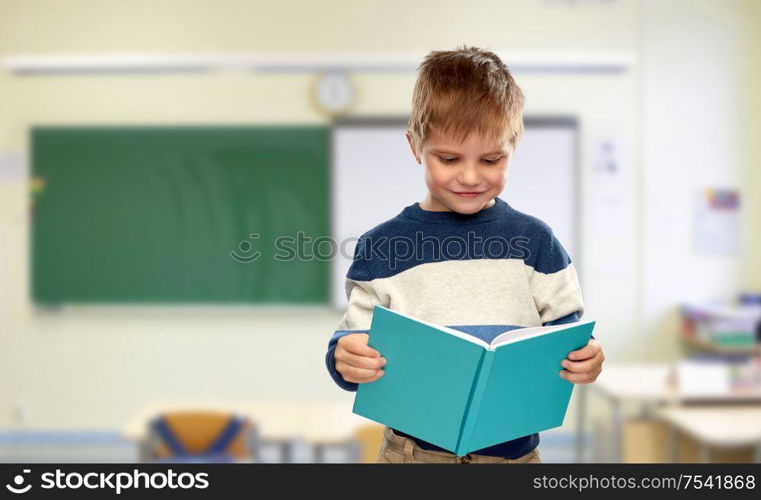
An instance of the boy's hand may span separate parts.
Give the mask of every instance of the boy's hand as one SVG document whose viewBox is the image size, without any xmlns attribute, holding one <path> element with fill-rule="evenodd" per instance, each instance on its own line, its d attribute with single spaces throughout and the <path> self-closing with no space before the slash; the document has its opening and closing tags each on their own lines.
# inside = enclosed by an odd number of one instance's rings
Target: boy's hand
<svg viewBox="0 0 761 500">
<path fill-rule="evenodd" d="M 342 376 L 346 382 L 359 383 L 375 382 L 385 373 L 381 368 L 386 365 L 386 359 L 382 357 L 378 351 L 367 345 L 369 335 L 358 333 L 345 335 L 338 340 L 334 355 L 336 369 Z"/>
<path fill-rule="evenodd" d="M 563 360 L 561 364 L 565 369 L 560 371 L 559 375 L 563 378 L 575 384 L 588 384 L 594 382 L 602 370 L 602 364 L 605 358 L 602 348 L 598 341 L 594 339 L 590 339 L 587 345 L 581 349 L 569 353 L 568 358 Z"/>
</svg>

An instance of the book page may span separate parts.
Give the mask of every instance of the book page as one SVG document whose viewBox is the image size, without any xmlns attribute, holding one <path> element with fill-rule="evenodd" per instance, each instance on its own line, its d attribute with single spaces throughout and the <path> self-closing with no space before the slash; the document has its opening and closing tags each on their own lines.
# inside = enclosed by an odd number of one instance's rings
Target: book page
<svg viewBox="0 0 761 500">
<path fill-rule="evenodd" d="M 378 306 L 393 312 L 394 313 L 409 319 L 452 335 L 481 346 L 486 349 L 490 347 L 488 343 L 475 336 L 444 326 L 432 323 L 408 316 L 398 311 L 391 310 L 382 306 Z"/>
<path fill-rule="evenodd" d="M 539 336 L 576 326 L 594 322 L 592 321 L 586 321 L 582 322 L 576 322 L 559 325 L 531 327 L 517 329 L 506 332 L 496 337 L 490 344 L 489 349 L 493 350 L 502 345 L 520 341 Z"/>
</svg>

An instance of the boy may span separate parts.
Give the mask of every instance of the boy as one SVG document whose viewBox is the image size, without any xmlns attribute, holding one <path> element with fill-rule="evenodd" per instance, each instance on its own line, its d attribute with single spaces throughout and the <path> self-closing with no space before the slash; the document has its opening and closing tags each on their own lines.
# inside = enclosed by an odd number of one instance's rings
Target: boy
<svg viewBox="0 0 761 500">
<path fill-rule="evenodd" d="M 377 304 L 423 320 L 452 327 L 489 342 L 505 329 L 577 322 L 583 313 L 583 301 L 574 265 L 546 223 L 520 212 L 498 197 L 505 185 L 509 163 L 523 131 L 522 113 L 524 97 L 505 65 L 495 54 L 471 46 L 451 51 L 433 51 L 421 65 L 413 96 L 413 107 L 406 136 L 417 163 L 423 165 L 428 192 L 423 201 L 405 207 L 398 215 L 360 236 L 346 282 L 348 308 L 329 344 L 325 362 L 331 375 L 340 387 L 355 392 L 359 383 L 371 383 L 383 376 L 386 359 L 367 343 L 373 308 Z M 385 463 L 540 463 L 537 433 L 459 456 L 387 426 L 377 461 Z M 573 383 L 591 383 L 599 376 L 604 355 L 594 336 L 584 348 L 571 352 L 559 368 L 559 375 Z"/>
</svg>

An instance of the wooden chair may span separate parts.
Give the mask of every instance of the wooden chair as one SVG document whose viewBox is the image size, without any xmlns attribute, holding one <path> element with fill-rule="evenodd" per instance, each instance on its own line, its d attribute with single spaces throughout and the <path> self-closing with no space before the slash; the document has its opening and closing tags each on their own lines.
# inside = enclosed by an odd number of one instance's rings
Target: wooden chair
<svg viewBox="0 0 761 500">
<path fill-rule="evenodd" d="M 222 411 L 206 410 L 172 411 L 159 415 L 150 421 L 146 440 L 141 445 L 141 462 L 194 462 L 199 463 L 222 462 L 255 461 L 258 439 L 258 433 L 255 425 L 249 418 Z"/>
<path fill-rule="evenodd" d="M 384 426 L 379 424 L 369 424 L 359 427 L 354 434 L 354 438 L 360 443 L 361 451 L 361 463 L 375 463 L 381 445 L 383 441 L 383 436 Z"/>
</svg>

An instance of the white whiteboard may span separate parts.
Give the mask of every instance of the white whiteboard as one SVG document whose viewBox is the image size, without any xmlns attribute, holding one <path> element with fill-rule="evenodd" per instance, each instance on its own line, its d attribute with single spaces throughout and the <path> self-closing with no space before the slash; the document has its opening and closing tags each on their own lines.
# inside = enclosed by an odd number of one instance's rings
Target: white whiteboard
<svg viewBox="0 0 761 500">
<path fill-rule="evenodd" d="M 340 310 L 346 307 L 345 276 L 350 266 L 357 237 L 378 224 L 395 216 L 406 206 L 423 199 L 426 192 L 422 166 L 415 162 L 405 136 L 406 119 L 397 123 L 377 122 L 338 123 L 333 129 L 332 144 L 332 235 L 339 246 L 339 252 L 332 261 L 331 292 L 333 306 Z M 577 211 L 577 128 L 572 120 L 557 121 L 541 120 L 532 125 L 532 120 L 525 119 L 526 129 L 510 165 L 506 188 L 499 196 L 516 209 L 538 217 L 549 225 L 575 262 L 578 254 L 577 239 L 578 216 Z"/>
</svg>

